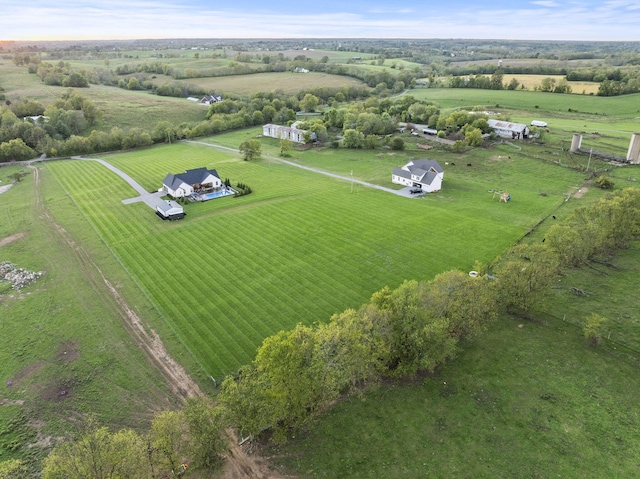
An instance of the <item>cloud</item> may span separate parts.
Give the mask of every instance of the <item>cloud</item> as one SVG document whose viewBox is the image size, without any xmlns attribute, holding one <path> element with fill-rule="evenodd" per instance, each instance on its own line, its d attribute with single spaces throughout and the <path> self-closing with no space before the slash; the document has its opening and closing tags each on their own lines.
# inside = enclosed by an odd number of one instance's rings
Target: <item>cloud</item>
<svg viewBox="0 0 640 479">
<path fill-rule="evenodd" d="M 559 7 L 559 4 L 554 1 L 550 0 L 539 0 L 537 1 L 531 2 L 532 4 L 549 8 L 552 8 Z"/>
<path fill-rule="evenodd" d="M 477 4 L 456 7 L 455 12 L 432 10 L 423 12 L 410 8 L 394 9 L 374 0 L 356 13 L 317 10 L 312 13 L 295 14 L 291 9 L 278 7 L 278 3 L 262 3 L 239 10 L 229 7 L 211 7 L 197 4 L 192 0 L 165 0 L 160 2 L 143 0 L 96 0 L 88 4 L 80 0 L 71 0 L 56 4 L 43 0 L 20 3 L 16 0 L 10 0 L 3 5 L 1 38 L 23 40 L 58 39 L 219 38 L 315 38 L 331 37 L 354 38 L 462 38 L 568 40 L 635 40 L 640 19 L 640 6 L 636 1 L 612 0 L 599 4 L 576 1 L 561 4 L 552 0 L 537 0 L 520 9 L 507 8 L 499 3 L 495 9 Z"/>
</svg>

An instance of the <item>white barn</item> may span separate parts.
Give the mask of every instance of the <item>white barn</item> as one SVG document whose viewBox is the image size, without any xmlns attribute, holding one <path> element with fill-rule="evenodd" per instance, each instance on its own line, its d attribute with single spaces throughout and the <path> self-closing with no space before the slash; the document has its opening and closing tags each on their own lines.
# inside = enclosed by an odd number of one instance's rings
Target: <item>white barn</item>
<svg viewBox="0 0 640 479">
<path fill-rule="evenodd" d="M 520 123 L 515 123 L 492 119 L 486 120 L 490 126 L 498 136 L 516 140 L 528 138 L 530 133 L 528 126 Z"/>
<path fill-rule="evenodd" d="M 174 175 L 170 173 L 165 177 L 161 190 L 175 198 L 189 196 L 195 193 L 201 193 L 213 190 L 222 186 L 222 182 L 216 170 L 208 170 L 204 167 L 185 171 L 184 173 Z"/>
<path fill-rule="evenodd" d="M 441 189 L 444 173 L 444 171 L 437 161 L 428 159 L 420 159 L 418 160 L 412 160 L 402 167 L 394 169 L 392 175 L 392 183 L 406 186 L 419 187 L 426 192 L 435 192 Z"/>
<path fill-rule="evenodd" d="M 267 124 L 263 126 L 263 136 L 280 139 L 286 139 L 296 143 L 304 144 L 304 134 L 307 133 L 307 130 L 303 130 L 293 127 L 288 127 L 279 125 L 271 124 Z"/>
</svg>

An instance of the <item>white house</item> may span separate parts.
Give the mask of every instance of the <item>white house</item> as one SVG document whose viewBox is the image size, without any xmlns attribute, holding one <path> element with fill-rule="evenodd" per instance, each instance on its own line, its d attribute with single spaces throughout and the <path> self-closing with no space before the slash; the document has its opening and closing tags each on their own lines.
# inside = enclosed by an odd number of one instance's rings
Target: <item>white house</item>
<svg viewBox="0 0 640 479">
<path fill-rule="evenodd" d="M 309 73 L 309 70 L 301 67 L 297 67 L 292 71 L 295 73 Z"/>
<path fill-rule="evenodd" d="M 444 173 L 444 171 L 436 160 L 424 159 L 412 160 L 402 167 L 393 170 L 392 179 L 392 183 L 406 186 L 419 187 L 426 192 L 435 192 L 441 189 Z"/>
<path fill-rule="evenodd" d="M 200 193 L 209 191 L 222 186 L 222 182 L 216 170 L 208 170 L 204 167 L 185 171 L 184 173 L 175 175 L 170 173 L 165 177 L 161 191 L 163 191 L 175 198 L 192 195 L 194 193 Z"/>
<path fill-rule="evenodd" d="M 488 119 L 487 122 L 497 135 L 504 138 L 515 139 L 525 139 L 529 137 L 530 132 L 528 126 L 524 124 L 510 122 L 492 119 Z"/>
<path fill-rule="evenodd" d="M 183 207 L 174 201 L 166 200 L 156 205 L 156 215 L 157 215 L 164 220 L 176 220 L 184 218 L 185 215 Z"/>
<path fill-rule="evenodd" d="M 218 95 L 205 95 L 200 101 L 201 104 L 206 105 L 211 105 L 211 104 L 219 102 L 223 100 L 222 96 Z"/>
<path fill-rule="evenodd" d="M 304 143 L 304 135 L 307 131 L 292 127 L 288 127 L 279 125 L 269 124 L 263 125 L 263 136 L 275 138 L 280 139 L 286 139 L 296 143 Z"/>
</svg>

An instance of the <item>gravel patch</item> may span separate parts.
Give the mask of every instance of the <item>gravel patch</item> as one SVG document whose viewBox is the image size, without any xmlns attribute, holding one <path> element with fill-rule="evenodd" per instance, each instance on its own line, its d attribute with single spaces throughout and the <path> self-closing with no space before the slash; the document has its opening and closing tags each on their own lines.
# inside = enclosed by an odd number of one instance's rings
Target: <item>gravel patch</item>
<svg viewBox="0 0 640 479">
<path fill-rule="evenodd" d="M 15 264 L 5 261 L 0 263 L 0 282 L 2 280 L 11 282 L 13 290 L 19 290 L 34 282 L 42 276 L 44 275 L 44 272 L 32 272 L 22 268 L 18 268 Z"/>
</svg>

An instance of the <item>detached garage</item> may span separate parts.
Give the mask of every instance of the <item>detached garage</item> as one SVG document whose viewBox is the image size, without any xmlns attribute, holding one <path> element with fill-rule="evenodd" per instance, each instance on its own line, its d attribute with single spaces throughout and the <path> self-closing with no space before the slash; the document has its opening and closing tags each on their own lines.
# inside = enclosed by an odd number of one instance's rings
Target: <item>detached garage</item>
<svg viewBox="0 0 640 479">
<path fill-rule="evenodd" d="M 183 207 L 176 202 L 169 200 L 165 200 L 156 206 L 156 215 L 157 215 L 164 220 L 178 220 L 184 218 L 185 214 Z"/>
</svg>

